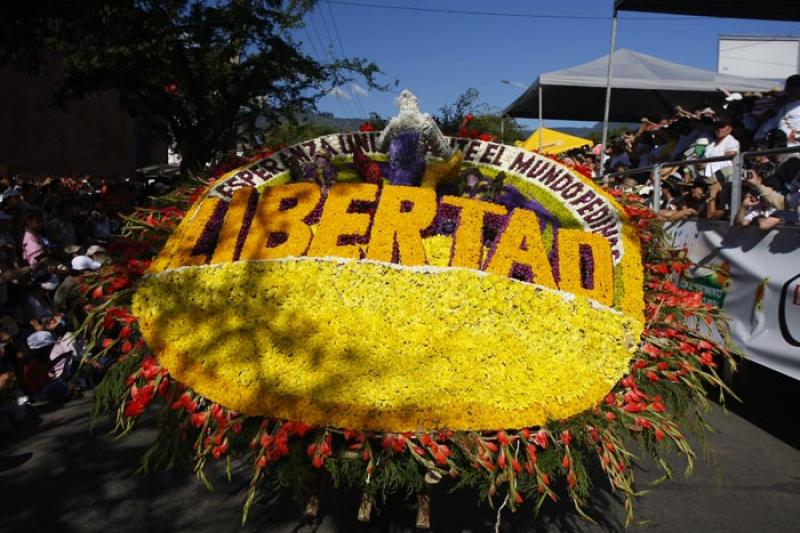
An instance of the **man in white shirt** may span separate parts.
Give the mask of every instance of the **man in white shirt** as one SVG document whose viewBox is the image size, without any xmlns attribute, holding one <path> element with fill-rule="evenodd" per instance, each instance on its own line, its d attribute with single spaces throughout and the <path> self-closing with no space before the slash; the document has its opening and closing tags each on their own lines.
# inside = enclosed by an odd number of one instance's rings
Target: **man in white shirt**
<svg viewBox="0 0 800 533">
<path fill-rule="evenodd" d="M 800 75 L 796 74 L 787 78 L 785 84 L 786 102 L 778 113 L 779 118 L 777 127 L 786 133 L 787 139 L 787 147 L 800 146 Z"/>
<path fill-rule="evenodd" d="M 732 121 L 727 117 L 723 116 L 716 120 L 714 126 L 715 140 L 707 146 L 703 157 L 708 158 L 724 156 L 735 156 L 740 150 L 740 144 L 731 134 L 733 127 Z M 706 163 L 704 171 L 704 175 L 712 178 L 719 169 L 733 166 L 732 160 L 718 162 Z"/>
</svg>

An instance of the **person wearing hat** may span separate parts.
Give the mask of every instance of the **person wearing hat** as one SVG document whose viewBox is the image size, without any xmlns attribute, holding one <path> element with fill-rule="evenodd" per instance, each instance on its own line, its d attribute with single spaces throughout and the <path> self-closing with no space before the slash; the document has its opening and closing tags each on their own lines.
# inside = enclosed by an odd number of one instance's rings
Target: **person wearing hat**
<svg viewBox="0 0 800 533">
<path fill-rule="evenodd" d="M 46 271 L 41 271 L 34 276 L 34 285 L 31 289 L 26 298 L 23 305 L 23 315 L 35 331 L 51 330 L 61 323 L 64 314 L 55 312 L 51 294 L 55 291 L 59 284 L 59 279 L 54 275 Z"/>
<path fill-rule="evenodd" d="M 51 374 L 52 364 L 49 355 L 58 339 L 49 331 L 37 331 L 26 338 L 29 352 L 26 358 L 23 373 L 23 390 L 29 395 L 35 398 L 53 401 L 64 401 L 68 399 L 70 394 L 70 387 L 62 380 L 53 378 Z"/>
<path fill-rule="evenodd" d="M 86 251 L 85 255 L 89 257 L 95 261 L 101 264 L 105 264 L 108 260 L 107 252 L 105 248 L 99 245 L 91 245 Z"/>
<path fill-rule="evenodd" d="M 55 310 L 65 312 L 70 306 L 68 305 L 70 298 L 73 294 L 76 287 L 78 287 L 87 273 L 98 270 L 102 266 L 100 262 L 94 260 L 87 255 L 78 255 L 71 259 L 70 268 L 70 273 L 65 277 L 56 290 L 53 299 L 53 303 Z"/>
<path fill-rule="evenodd" d="M 730 134 L 733 130 L 733 122 L 728 116 L 721 116 L 714 122 L 714 129 L 715 139 L 705 150 L 703 158 L 708 158 L 724 156 L 735 156 L 740 150 L 740 143 Z M 704 170 L 704 175 L 710 177 L 723 168 L 733 166 L 732 160 L 707 163 Z"/>
</svg>

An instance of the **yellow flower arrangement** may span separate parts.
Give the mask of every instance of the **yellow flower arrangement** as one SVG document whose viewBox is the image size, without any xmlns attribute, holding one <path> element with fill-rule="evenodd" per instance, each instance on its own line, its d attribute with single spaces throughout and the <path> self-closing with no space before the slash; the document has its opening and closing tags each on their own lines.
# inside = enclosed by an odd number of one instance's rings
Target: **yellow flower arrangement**
<svg viewBox="0 0 800 533">
<path fill-rule="evenodd" d="M 391 262 L 396 246 L 400 263 L 406 265 L 425 265 L 426 261 L 421 232 L 433 222 L 437 210 L 436 195 L 433 189 L 413 187 L 385 185 L 382 190 L 380 202 L 374 218 L 367 257 L 373 260 Z M 409 209 L 403 209 L 407 204 Z"/>
<path fill-rule="evenodd" d="M 346 260 L 289 259 L 280 261 L 250 261 L 170 271 L 146 278 L 138 290 L 133 307 L 145 338 L 172 375 L 210 399 L 246 414 L 303 420 L 307 423 L 380 430 L 403 431 L 438 428 L 461 429 L 489 429 L 531 426 L 574 415 L 596 404 L 626 370 L 642 323 L 580 298 L 474 270 L 395 266 Z"/>
<path fill-rule="evenodd" d="M 564 229 L 559 232 L 559 257 L 560 273 L 559 288 L 570 293 L 585 296 L 610 307 L 614 303 L 614 276 L 611 249 L 607 240 L 599 235 L 576 230 Z M 580 250 L 582 246 L 590 247 L 593 265 L 593 283 L 591 288 L 584 286 L 582 278 Z"/>
<path fill-rule="evenodd" d="M 212 264 L 223 263 L 233 261 L 236 246 L 239 240 L 240 233 L 245 230 L 242 226 L 249 203 L 252 194 L 257 194 L 256 190 L 250 187 L 235 190 L 228 206 L 218 239 L 218 243 L 211 260 Z"/>
<path fill-rule="evenodd" d="M 450 266 L 478 269 L 482 267 L 482 233 L 484 225 L 484 214 L 489 213 L 499 215 L 507 215 L 507 209 L 500 205 L 483 202 L 468 198 L 450 196 L 446 196 L 441 200 L 445 204 L 460 207 L 459 223 L 456 229 L 454 247 Z"/>
<path fill-rule="evenodd" d="M 214 198 L 210 198 L 199 202 L 188 212 L 164 247 L 159 255 L 152 263 L 150 268 L 150 272 L 159 272 L 171 268 L 195 264 L 202 264 L 206 261 L 204 256 L 192 256 L 191 251 L 217 208 L 220 200 Z"/>
<path fill-rule="evenodd" d="M 526 210 L 518 209 L 513 212 L 507 226 L 495 248 L 491 253 L 486 270 L 507 277 L 516 263 L 530 267 L 535 283 L 555 290 L 557 287 L 540 233 L 529 229 L 538 227 L 538 221 L 535 214 Z"/>
<path fill-rule="evenodd" d="M 377 185 L 366 183 L 357 184 L 339 184 L 331 187 L 319 225 L 318 230 L 315 235 L 307 255 L 314 257 L 336 256 L 359 259 L 362 255 L 361 247 L 355 243 L 340 244 L 338 239 L 342 236 L 363 236 L 367 234 L 371 221 L 371 216 L 367 213 L 354 213 L 348 212 L 354 201 L 375 202 L 378 189 Z"/>
</svg>

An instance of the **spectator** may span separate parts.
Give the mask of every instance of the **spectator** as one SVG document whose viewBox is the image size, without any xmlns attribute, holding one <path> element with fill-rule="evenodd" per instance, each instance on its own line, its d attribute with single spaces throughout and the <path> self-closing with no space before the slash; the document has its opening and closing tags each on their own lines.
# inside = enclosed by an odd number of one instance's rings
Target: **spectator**
<svg viewBox="0 0 800 533">
<path fill-rule="evenodd" d="M 781 218 L 772 215 L 777 211 L 764 196 L 759 193 L 755 188 L 747 187 L 744 191 L 744 198 L 737 214 L 736 223 L 742 226 L 750 226 L 754 221 L 760 229 L 764 231 L 770 230 L 781 222 Z"/>
<path fill-rule="evenodd" d="M 22 242 L 22 253 L 25 261 L 31 268 L 47 255 L 43 236 L 40 232 L 42 220 L 40 214 L 34 211 L 29 211 L 25 214 L 24 221 L 24 232 Z"/>
<path fill-rule="evenodd" d="M 778 116 L 777 127 L 786 134 L 788 146 L 800 146 L 800 74 L 796 74 L 788 77 L 785 83 L 785 103 L 778 112 Z"/>
<path fill-rule="evenodd" d="M 103 265 L 88 256 L 79 256 L 72 258 L 71 263 L 70 274 L 64 278 L 56 290 L 53 299 L 53 304 L 56 310 L 61 311 L 65 311 L 73 307 L 69 305 L 70 299 L 76 289 L 80 284 L 87 272 L 98 270 Z M 92 251 L 95 246 L 91 246 L 88 251 Z"/>
<path fill-rule="evenodd" d="M 733 130 L 733 122 L 728 116 L 723 116 L 718 118 L 714 125 L 715 138 L 713 142 L 709 144 L 704 153 L 704 158 L 710 158 L 724 156 L 733 156 L 740 152 L 740 143 L 730 134 Z M 704 170 L 704 175 L 708 177 L 713 177 L 718 170 L 734 166 L 731 160 L 709 163 L 707 163 Z"/>
</svg>

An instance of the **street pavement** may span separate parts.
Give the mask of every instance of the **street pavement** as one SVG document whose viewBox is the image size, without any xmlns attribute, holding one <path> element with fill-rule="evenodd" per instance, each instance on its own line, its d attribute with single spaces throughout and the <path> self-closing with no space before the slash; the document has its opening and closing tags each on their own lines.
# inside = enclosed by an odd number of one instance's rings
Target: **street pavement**
<svg viewBox="0 0 800 533">
<path fill-rule="evenodd" d="M 229 483 L 217 468 L 211 476 L 215 489 L 211 492 L 189 472 L 136 473 L 140 458 L 156 433 L 151 423 L 118 440 L 107 435 L 108 426 L 100 425 L 90 432 L 90 398 L 86 397 L 49 412 L 43 412 L 21 435 L 0 441 L 0 455 L 4 460 L 32 452 L 30 459 L 15 467 L 4 466 L 0 474 L 0 532 L 108 532 L 185 531 L 193 533 L 240 531 L 279 532 L 302 531 L 374 531 L 389 532 L 414 531 L 415 505 L 400 498 L 374 511 L 370 524 L 356 522 L 358 495 L 338 492 L 326 493 L 316 522 L 302 524 L 302 508 L 286 493 L 267 494 L 253 505 L 247 527 L 240 527 L 241 511 L 247 480 L 242 474 Z M 800 452 L 793 441 L 780 440 L 734 413 L 725 414 L 714 404 L 709 418 L 719 433 L 708 436 L 708 444 L 715 454 L 709 461 L 699 457 L 693 476 L 685 479 L 678 459 L 675 480 L 652 487 L 648 485 L 659 473 L 646 459 L 637 470 L 638 488 L 652 491 L 637 501 L 636 518 L 648 522 L 632 529 L 647 532 L 783 532 L 800 530 Z M 548 504 L 536 520 L 529 505 L 514 513 L 504 511 L 499 531 L 624 531 L 624 512 L 620 503 L 603 488 L 603 479 L 598 477 L 596 495 L 589 513 L 598 518 L 597 525 L 576 518 L 566 503 Z M 451 495 L 439 486 L 433 492 L 431 510 L 433 531 L 484 532 L 495 531 L 496 512 L 479 502 L 476 494 Z M 796 416 L 789 410 L 780 410 L 784 425 L 796 424 Z"/>
</svg>

